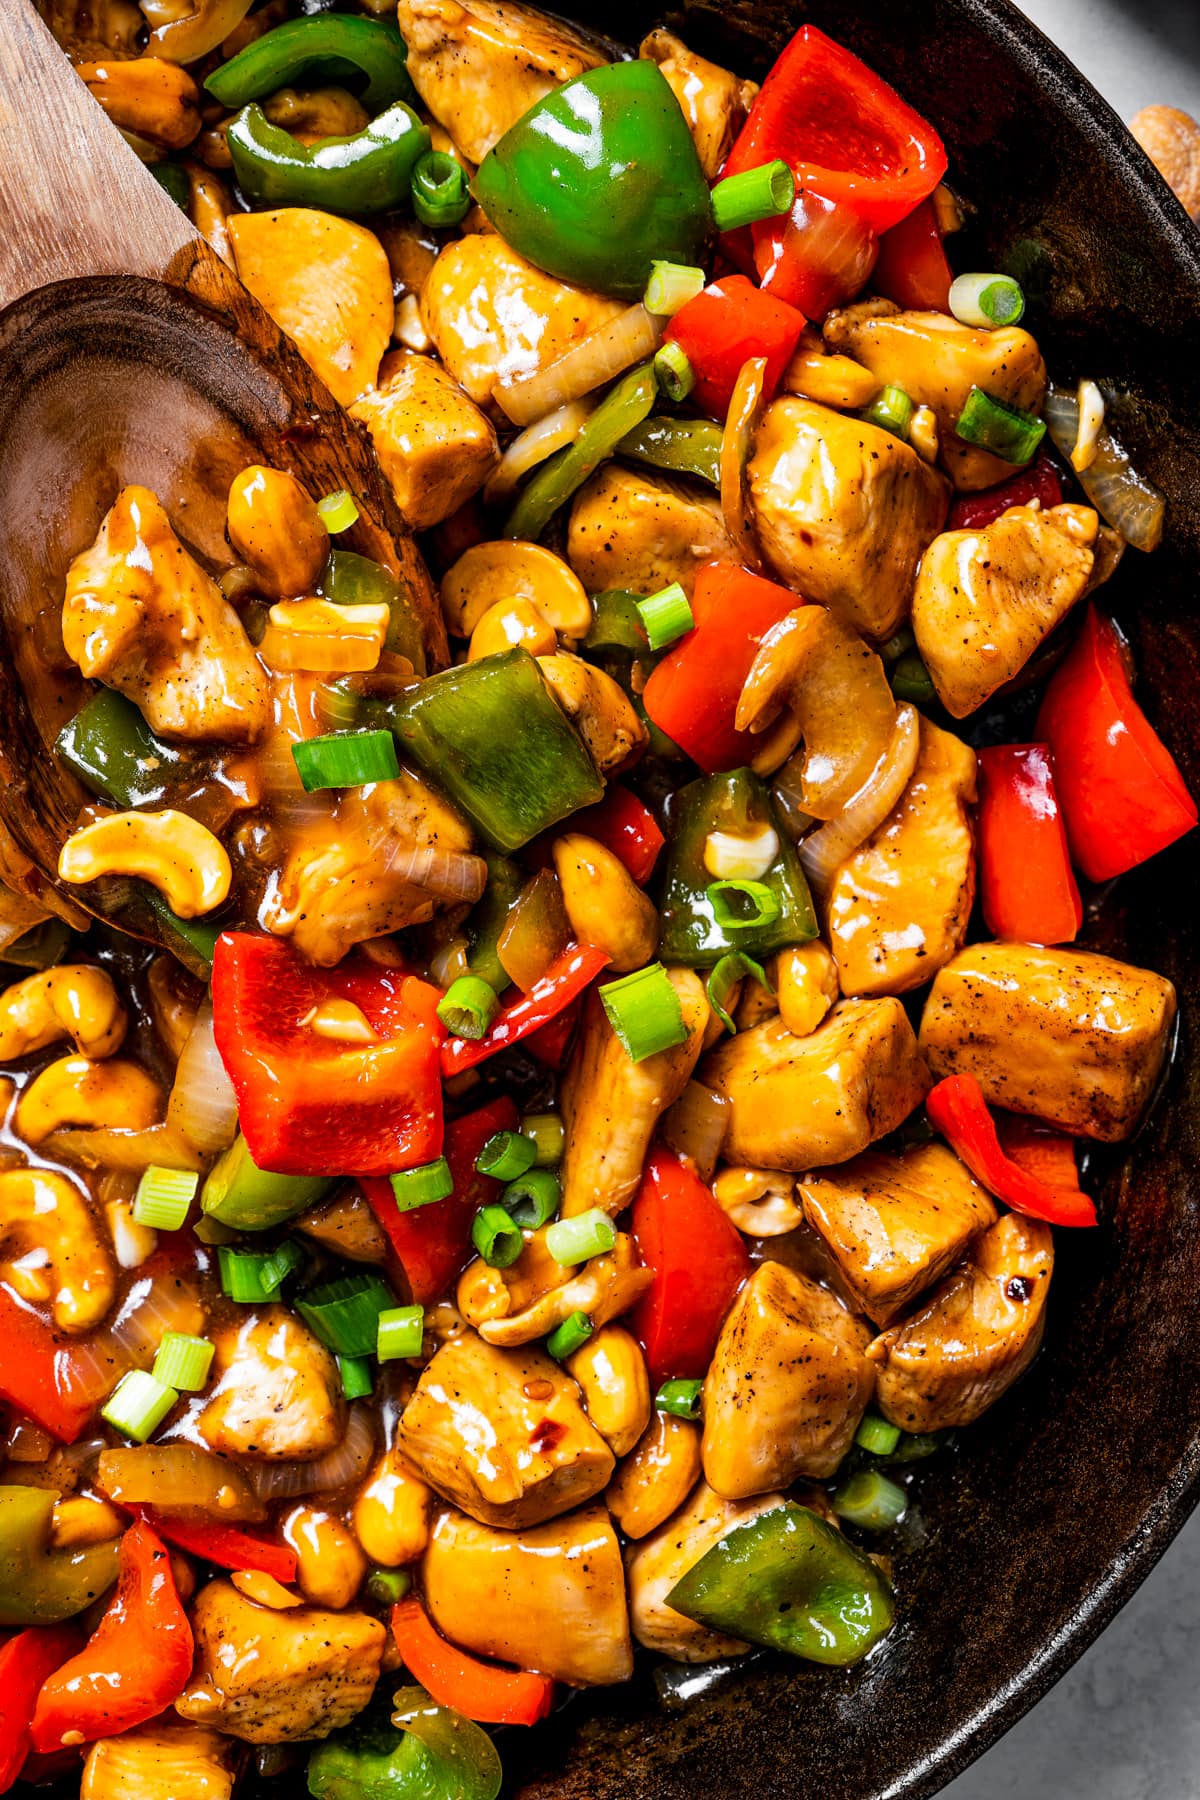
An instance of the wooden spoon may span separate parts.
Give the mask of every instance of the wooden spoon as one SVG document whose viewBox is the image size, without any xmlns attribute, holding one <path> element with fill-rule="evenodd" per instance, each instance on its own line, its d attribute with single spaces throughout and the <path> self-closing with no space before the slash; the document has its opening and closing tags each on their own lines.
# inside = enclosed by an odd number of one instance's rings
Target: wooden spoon
<svg viewBox="0 0 1200 1800">
<path fill-rule="evenodd" d="M 432 667 L 447 660 L 445 631 L 430 580 L 362 430 L 347 417 L 292 344 L 202 239 L 105 117 L 27 0 L 0 0 L 0 658 L 0 822 L 17 846 L 0 844 L 0 869 L 34 897 L 96 913 L 150 938 L 159 935 L 154 914 L 130 904 L 129 885 L 97 883 L 83 891 L 58 882 L 58 854 L 90 796 L 48 748 L 90 690 L 62 649 L 61 612 L 66 570 L 73 556 L 89 544 L 121 486 L 136 481 L 157 492 L 182 538 L 210 566 L 229 563 L 223 516 L 230 481 L 241 468 L 259 462 L 293 472 L 314 497 L 345 487 L 355 496 L 361 517 L 339 543 L 388 566 L 406 591 Z"/>
</svg>

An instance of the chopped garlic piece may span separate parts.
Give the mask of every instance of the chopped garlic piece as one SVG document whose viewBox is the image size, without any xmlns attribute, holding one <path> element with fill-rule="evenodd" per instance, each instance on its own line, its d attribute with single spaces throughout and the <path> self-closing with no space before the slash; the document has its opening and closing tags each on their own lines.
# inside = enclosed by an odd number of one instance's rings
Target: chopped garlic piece
<svg viewBox="0 0 1200 1800">
<path fill-rule="evenodd" d="M 1082 473 L 1091 467 L 1097 453 L 1099 436 L 1105 423 L 1105 404 L 1102 393 L 1094 381 L 1083 379 L 1078 384 L 1078 423 L 1076 441 L 1071 454 L 1071 463 L 1076 472 Z"/>
<path fill-rule="evenodd" d="M 300 1021 L 301 1026 L 308 1028 L 321 1037 L 354 1043 L 372 1043 L 376 1041 L 376 1034 L 361 1009 L 348 1000 L 331 999 L 314 1006 Z"/>
</svg>

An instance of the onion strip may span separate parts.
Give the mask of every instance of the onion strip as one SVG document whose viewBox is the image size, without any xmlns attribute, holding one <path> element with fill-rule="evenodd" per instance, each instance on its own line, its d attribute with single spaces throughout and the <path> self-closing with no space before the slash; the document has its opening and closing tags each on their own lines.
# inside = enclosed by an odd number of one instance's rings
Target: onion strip
<svg viewBox="0 0 1200 1800">
<path fill-rule="evenodd" d="M 919 715 L 913 706 L 904 702 L 898 708 L 894 728 L 887 748 L 865 783 L 847 802 L 840 813 L 799 844 L 799 856 L 808 879 L 819 897 L 825 898 L 842 863 L 881 825 L 898 801 L 911 778 L 919 750 Z"/>
<path fill-rule="evenodd" d="M 228 1147 L 236 1135 L 238 1118 L 236 1095 L 215 1043 L 211 1000 L 205 999 L 198 1011 L 192 1029 L 180 1055 L 167 1112 L 167 1124 L 181 1133 L 203 1155 L 213 1155 Z"/>
<path fill-rule="evenodd" d="M 497 385 L 493 395 L 514 425 L 527 426 L 610 381 L 625 370 L 653 355 L 663 338 L 668 321 L 648 314 L 638 302 L 585 338 L 545 368 Z"/>
<path fill-rule="evenodd" d="M 340 1443 L 318 1460 L 306 1463 L 294 1461 L 260 1464 L 249 1473 L 258 1499 L 268 1502 L 346 1487 L 360 1480 L 367 1470 L 374 1456 L 375 1440 L 370 1414 L 363 1406 L 351 1406 L 345 1434 Z"/>
<path fill-rule="evenodd" d="M 1078 480 L 1089 501 L 1107 522 L 1134 548 L 1144 552 L 1154 551 L 1162 540 L 1166 501 L 1158 489 L 1135 470 L 1129 456 L 1105 424 L 1096 436 L 1094 452 L 1088 467 L 1076 471 Z M 1043 412 L 1050 435 L 1058 451 L 1070 461 L 1080 440 L 1080 407 L 1078 393 L 1051 385 L 1047 393 Z"/>
<path fill-rule="evenodd" d="M 567 402 L 526 428 L 508 445 L 496 469 L 485 485 L 482 495 L 486 504 L 497 504 L 514 494 L 522 478 L 533 468 L 576 439 L 594 408 L 595 402 L 589 398 Z"/>
<path fill-rule="evenodd" d="M 753 572 L 761 569 L 761 560 L 753 528 L 748 479 L 748 469 L 764 402 L 767 358 L 749 358 L 741 367 L 732 393 L 724 428 L 720 460 L 720 493 L 723 522 L 746 568 Z"/>
</svg>

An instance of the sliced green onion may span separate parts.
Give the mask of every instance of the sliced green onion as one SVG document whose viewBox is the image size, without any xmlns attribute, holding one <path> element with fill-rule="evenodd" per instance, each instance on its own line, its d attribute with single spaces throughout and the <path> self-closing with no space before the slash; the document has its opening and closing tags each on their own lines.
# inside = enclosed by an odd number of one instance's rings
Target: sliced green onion
<svg viewBox="0 0 1200 1800">
<path fill-rule="evenodd" d="M 686 1419 L 697 1419 L 700 1415 L 700 1404 L 703 1382 L 700 1378 L 674 1378 L 663 1383 L 655 1397 L 655 1409 Z"/>
<path fill-rule="evenodd" d="M 369 1397 L 373 1390 L 373 1374 L 371 1360 L 365 1357 L 354 1357 L 338 1356 L 337 1362 L 344 1395 L 349 1400 Z"/>
<path fill-rule="evenodd" d="M 890 666 L 915 647 L 915 638 L 910 626 L 903 626 L 879 648 L 878 653 L 884 663 Z"/>
<path fill-rule="evenodd" d="M 394 737 L 388 729 L 367 731 L 344 731 L 292 743 L 292 755 L 305 792 L 362 786 L 379 781 L 397 779 L 400 773 Z"/>
<path fill-rule="evenodd" d="M 660 391 L 669 401 L 680 403 L 690 394 L 695 383 L 695 373 L 687 354 L 679 344 L 669 340 L 657 350 L 654 357 L 654 373 Z"/>
<path fill-rule="evenodd" d="M 453 1036 L 474 1041 L 480 1040 L 485 1037 L 499 1008 L 499 998 L 490 984 L 478 976 L 467 975 L 456 978 L 436 1008 L 439 1019 Z"/>
<path fill-rule="evenodd" d="M 953 1439 L 953 1432 L 943 1431 L 935 1434 L 913 1434 L 902 1432 L 900 1442 L 889 1458 L 892 1463 L 901 1464 L 922 1460 L 939 1452 Z"/>
<path fill-rule="evenodd" d="M 898 660 L 891 671 L 891 684 L 893 693 L 899 699 L 920 704 L 929 704 L 937 699 L 936 689 L 926 665 L 917 652 L 908 652 Z"/>
<path fill-rule="evenodd" d="M 710 883 L 706 889 L 706 896 L 716 922 L 723 930 L 734 930 L 768 925 L 780 914 L 780 902 L 776 893 L 764 883 L 748 879 L 730 878 Z"/>
<path fill-rule="evenodd" d="M 416 162 L 412 177 L 412 200 L 414 213 L 422 224 L 439 229 L 453 227 L 464 218 L 471 204 L 465 172 L 454 157 L 445 152 L 429 151 Z"/>
<path fill-rule="evenodd" d="M 854 1443 L 872 1455 L 889 1456 L 895 1449 L 901 1437 L 900 1429 L 875 1412 L 868 1412 L 864 1416 L 855 1435 Z"/>
<path fill-rule="evenodd" d="M 632 1061 L 639 1062 L 656 1053 L 686 1042 L 687 1034 L 678 997 L 662 964 L 656 963 L 601 986 L 599 990 L 601 1001 L 612 1028 Z"/>
<path fill-rule="evenodd" d="M 556 1113 L 528 1114 L 521 1121 L 520 1128 L 521 1134 L 530 1138 L 535 1148 L 534 1164 L 538 1167 L 555 1167 L 561 1161 L 565 1142 L 565 1133 L 561 1117 Z"/>
<path fill-rule="evenodd" d="M 217 1248 L 219 1273 L 222 1289 L 227 1298 L 240 1304 L 261 1304 L 272 1299 L 278 1288 L 271 1285 L 272 1275 L 268 1266 L 273 1260 L 272 1253 L 254 1251 L 220 1244 Z"/>
<path fill-rule="evenodd" d="M 900 1521 L 908 1505 L 905 1490 L 876 1470 L 864 1470 L 854 1475 L 834 1492 L 831 1502 L 835 1515 L 865 1530 L 880 1531 L 889 1529 Z"/>
<path fill-rule="evenodd" d="M 199 1184 L 199 1176 L 196 1172 L 178 1170 L 152 1165 L 141 1175 L 133 1204 L 132 1215 L 136 1223 L 156 1229 L 177 1230 L 182 1226 Z"/>
<path fill-rule="evenodd" d="M 489 1138 L 476 1160 L 475 1167 L 478 1172 L 504 1182 L 513 1182 L 531 1168 L 535 1162 L 536 1150 L 533 1142 L 519 1133 L 510 1131 L 499 1131 Z"/>
<path fill-rule="evenodd" d="M 1041 443 L 1046 431 L 1046 422 L 1029 412 L 989 395 L 975 385 L 970 391 L 955 427 L 957 435 L 964 441 L 985 449 L 1008 463 L 1023 466 L 1031 460 Z"/>
<path fill-rule="evenodd" d="M 949 292 L 949 306 L 954 317 L 965 325 L 985 329 L 1016 325 L 1025 312 L 1025 298 L 1020 284 L 1010 276 L 997 273 L 968 273 L 958 276 L 952 283 Z"/>
<path fill-rule="evenodd" d="M 666 648 L 692 629 L 695 622 L 690 604 L 680 584 L 676 582 L 652 595 L 639 600 L 637 607 L 645 627 L 651 650 L 658 651 Z"/>
<path fill-rule="evenodd" d="M 651 272 L 642 301 L 646 311 L 659 317 L 670 317 L 701 292 L 707 283 L 707 276 L 702 268 L 655 259 L 651 265 Z"/>
<path fill-rule="evenodd" d="M 611 1251 L 616 1246 L 617 1230 L 611 1217 L 599 1208 L 593 1208 L 582 1214 L 566 1219 L 559 1220 L 548 1228 L 545 1238 L 546 1247 L 553 1259 L 561 1265 L 575 1265 Z"/>
<path fill-rule="evenodd" d="M 490 1204 L 479 1209 L 472 1224 L 471 1236 L 474 1247 L 484 1262 L 491 1268 L 508 1268 L 521 1254 L 524 1242 L 522 1230 L 501 1204 Z"/>
<path fill-rule="evenodd" d="M 762 965 L 742 952 L 726 952 L 715 964 L 706 983 L 707 996 L 714 1012 L 729 1033 L 736 1034 L 736 1026 L 728 1008 L 728 1001 L 740 981 L 750 976 L 769 993 L 775 991 Z"/>
<path fill-rule="evenodd" d="M 260 1272 L 260 1280 L 269 1297 L 276 1297 L 285 1280 L 304 1264 L 307 1252 L 296 1242 L 288 1238 L 264 1256 Z"/>
<path fill-rule="evenodd" d="M 551 1357 L 558 1361 L 565 1361 L 586 1343 L 594 1333 L 594 1326 L 589 1316 L 584 1311 L 575 1311 L 546 1340 L 546 1350 Z"/>
<path fill-rule="evenodd" d="M 398 1209 L 405 1212 L 442 1200 L 453 1192 L 454 1184 L 453 1176 L 445 1156 L 412 1169 L 391 1173 L 390 1180 Z"/>
<path fill-rule="evenodd" d="M 377 1356 L 380 1363 L 420 1356 L 424 1332 L 424 1309 L 420 1304 L 414 1304 L 387 1310 L 378 1316 Z"/>
<path fill-rule="evenodd" d="M 133 1370 L 124 1376 L 101 1411 L 101 1417 L 119 1433 L 140 1443 L 145 1442 L 159 1426 L 179 1399 L 178 1392 L 146 1371 Z"/>
<path fill-rule="evenodd" d="M 537 1230 L 554 1218 L 561 1201 L 561 1183 L 558 1177 L 548 1169 L 532 1168 L 508 1184 L 501 1198 L 501 1203 L 512 1219 L 524 1229 Z"/>
<path fill-rule="evenodd" d="M 404 1598 L 411 1588 L 411 1576 L 406 1569 L 375 1568 L 371 1573 L 366 1584 L 366 1592 L 370 1598 L 383 1605 L 392 1605 Z"/>
<path fill-rule="evenodd" d="M 358 520 L 359 512 L 357 505 L 350 493 L 344 489 L 335 491 L 325 496 L 317 502 L 317 510 L 328 532 L 333 535 L 347 530 Z"/>
<path fill-rule="evenodd" d="M 341 1277 L 312 1288 L 295 1302 L 295 1308 L 318 1339 L 337 1356 L 366 1357 L 375 1353 L 377 1343 L 379 1315 L 395 1307 L 395 1297 L 390 1288 L 378 1275 L 361 1272 Z"/>
<path fill-rule="evenodd" d="M 174 1332 L 166 1332 L 161 1339 L 152 1370 L 153 1378 L 165 1387 L 180 1391 L 196 1392 L 202 1389 L 208 1377 L 215 1351 L 215 1345 L 207 1338 Z"/>
<path fill-rule="evenodd" d="M 713 222 L 717 233 L 728 232 L 790 211 L 795 201 L 795 178 L 787 164 L 779 159 L 726 178 L 715 185 L 710 194 Z"/>
<path fill-rule="evenodd" d="M 868 408 L 861 414 L 864 420 L 907 442 L 914 407 L 912 400 L 902 388 L 892 385 L 885 387 Z"/>
</svg>

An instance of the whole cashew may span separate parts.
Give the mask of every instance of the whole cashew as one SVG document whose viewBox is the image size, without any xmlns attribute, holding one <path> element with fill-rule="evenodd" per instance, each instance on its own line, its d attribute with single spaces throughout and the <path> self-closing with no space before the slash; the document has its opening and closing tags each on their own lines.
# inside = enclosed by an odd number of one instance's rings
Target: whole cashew
<svg viewBox="0 0 1200 1800">
<path fill-rule="evenodd" d="M 51 1301 L 56 1324 L 64 1331 L 80 1334 L 91 1330 L 111 1307 L 115 1293 L 115 1270 L 112 1258 L 102 1241 L 82 1193 L 63 1175 L 42 1170 L 22 1169 L 0 1173 L 0 1242 L 4 1245 L 6 1274 L 11 1250 L 24 1255 L 43 1251 L 52 1277 Z"/>
<path fill-rule="evenodd" d="M 791 1174 L 774 1170 L 737 1166 L 721 1169 L 713 1184 L 714 1197 L 738 1230 L 756 1237 L 780 1236 L 797 1229 L 805 1215 L 795 1199 L 795 1180 Z"/>
<path fill-rule="evenodd" d="M 178 810 L 168 809 L 158 812 L 122 812 L 104 817 L 74 833 L 60 852 L 58 871 L 61 878 L 76 885 L 114 874 L 140 877 L 155 885 L 177 916 L 187 919 L 206 914 L 227 898 L 233 876 L 228 855 L 212 831 Z"/>
<path fill-rule="evenodd" d="M 156 1123 L 162 1116 L 163 1098 L 157 1083 L 137 1065 L 124 1059 L 99 1063 L 81 1056 L 58 1059 L 41 1071 L 19 1097 L 15 1118 L 16 1131 L 28 1144 L 38 1144 L 61 1126 L 108 1127 L 140 1131 Z"/>
<path fill-rule="evenodd" d="M 27 976 L 0 994 L 0 1060 L 14 1060 L 69 1037 L 83 1056 L 101 1060 L 115 1053 L 124 1038 L 128 1018 L 109 975 L 101 968 L 82 964 L 65 964 Z"/>
</svg>

